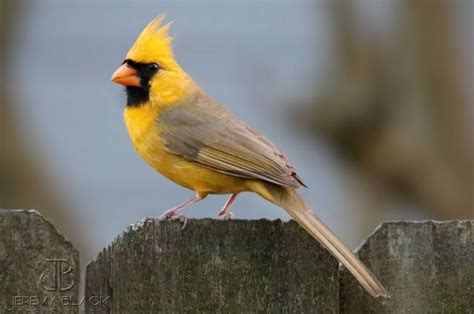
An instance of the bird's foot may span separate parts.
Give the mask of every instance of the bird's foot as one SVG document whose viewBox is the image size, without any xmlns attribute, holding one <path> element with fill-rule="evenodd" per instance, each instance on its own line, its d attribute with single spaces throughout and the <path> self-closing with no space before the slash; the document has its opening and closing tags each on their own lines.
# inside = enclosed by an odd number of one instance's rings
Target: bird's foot
<svg viewBox="0 0 474 314">
<path fill-rule="evenodd" d="M 179 220 L 183 225 L 181 230 L 182 230 L 186 227 L 187 221 L 187 217 L 182 213 L 180 211 L 173 208 L 165 212 L 160 218 L 163 220 L 170 221 L 175 220 Z"/>
<path fill-rule="evenodd" d="M 219 219 L 226 220 L 230 220 L 235 218 L 234 214 L 230 211 L 226 211 L 220 210 L 217 217 Z"/>
<path fill-rule="evenodd" d="M 228 220 L 233 219 L 234 217 L 233 213 L 230 210 L 230 208 L 232 204 L 235 200 L 238 194 L 239 193 L 233 193 L 228 199 L 220 211 L 218 213 L 217 219 Z"/>
</svg>

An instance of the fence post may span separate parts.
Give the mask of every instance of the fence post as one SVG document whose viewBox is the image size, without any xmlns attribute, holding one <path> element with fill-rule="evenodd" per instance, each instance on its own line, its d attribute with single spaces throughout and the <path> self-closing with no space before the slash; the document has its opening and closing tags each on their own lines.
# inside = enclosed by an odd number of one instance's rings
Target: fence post
<svg viewBox="0 0 474 314">
<path fill-rule="evenodd" d="M 93 261 L 86 267 L 86 311 L 95 313 L 124 312 L 276 312 L 373 313 L 412 313 L 427 312 L 474 313 L 474 221 L 420 222 L 391 222 L 382 224 L 369 238 L 359 251 L 359 256 L 378 277 L 392 294 L 392 299 L 373 299 L 344 268 L 339 269 L 336 261 L 295 223 L 263 220 L 253 221 L 220 221 L 205 219 L 190 221 L 183 231 L 179 222 L 148 221 L 131 227 L 120 236 Z M 77 313 L 78 307 L 79 253 L 51 224 L 34 210 L 0 210 L 0 312 L 46 312 Z"/>
<path fill-rule="evenodd" d="M 48 312 L 55 311 L 63 313 L 77 313 L 78 307 L 72 304 L 78 302 L 79 254 L 72 244 L 59 234 L 53 225 L 34 210 L 10 210 L 0 209 L 0 313 L 17 312 Z"/>
<path fill-rule="evenodd" d="M 370 297 L 353 278 L 345 268 L 341 272 L 341 313 L 474 313 L 474 220 L 440 222 L 431 221 L 421 222 L 393 222 L 383 223 L 364 244 L 359 251 L 359 256 L 367 265 L 371 269 L 377 273 L 381 281 L 392 294 L 392 299 L 381 301 Z"/>
<path fill-rule="evenodd" d="M 245 220 L 222 221 L 206 219 L 198 220 L 190 219 L 183 231 L 179 222 L 167 222 L 153 221 L 132 227 L 119 237 L 86 267 L 86 297 L 107 295 L 111 297 L 109 311 L 118 313 L 159 312 L 177 313 L 186 312 L 213 312 L 242 313 L 267 312 L 306 313 L 313 312 L 335 313 L 339 312 L 339 279 L 337 262 L 326 250 L 322 248 L 294 222 L 258 220 L 249 221 Z M 89 305 L 86 310 L 95 310 Z"/>
</svg>

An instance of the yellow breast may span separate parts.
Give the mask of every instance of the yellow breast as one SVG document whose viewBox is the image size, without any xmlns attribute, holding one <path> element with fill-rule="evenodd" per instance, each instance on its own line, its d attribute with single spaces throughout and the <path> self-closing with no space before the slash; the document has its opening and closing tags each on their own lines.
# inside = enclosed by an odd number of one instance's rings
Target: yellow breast
<svg viewBox="0 0 474 314">
<path fill-rule="evenodd" d="M 126 107 L 124 111 L 124 119 L 132 144 L 139 155 L 153 168 L 169 179 L 187 188 L 201 193 L 222 194 L 238 192 L 247 190 L 245 182 L 240 178 L 222 174 L 205 168 L 194 162 L 186 160 L 177 155 L 168 153 L 165 149 L 164 144 L 160 135 L 160 126 L 157 121 L 158 121 L 159 110 L 150 104 L 137 107 Z"/>
</svg>

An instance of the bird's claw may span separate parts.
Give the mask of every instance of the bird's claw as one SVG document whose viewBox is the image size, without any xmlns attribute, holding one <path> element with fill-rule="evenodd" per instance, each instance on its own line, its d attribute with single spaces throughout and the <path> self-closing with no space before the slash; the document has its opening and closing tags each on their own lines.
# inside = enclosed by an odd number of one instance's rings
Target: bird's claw
<svg viewBox="0 0 474 314">
<path fill-rule="evenodd" d="M 234 214 L 232 212 L 228 211 L 220 211 L 217 218 L 219 219 L 226 220 L 230 220 L 235 218 Z"/>
<path fill-rule="evenodd" d="M 181 229 L 182 230 L 184 230 L 187 224 L 187 217 L 178 210 L 168 210 L 170 211 L 166 211 L 161 217 L 161 219 L 166 221 L 179 220 L 183 225 Z"/>
</svg>

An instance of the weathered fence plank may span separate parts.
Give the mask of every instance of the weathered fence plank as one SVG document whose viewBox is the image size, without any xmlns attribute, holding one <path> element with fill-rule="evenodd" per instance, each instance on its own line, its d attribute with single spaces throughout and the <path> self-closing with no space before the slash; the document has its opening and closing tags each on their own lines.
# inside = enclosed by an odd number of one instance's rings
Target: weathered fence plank
<svg viewBox="0 0 474 314">
<path fill-rule="evenodd" d="M 359 256 L 368 266 L 378 274 L 381 281 L 392 294 L 392 299 L 382 301 L 371 298 L 345 269 L 341 272 L 341 312 L 346 313 L 474 313 L 474 221 L 460 221 L 436 222 L 431 221 L 423 222 L 391 222 L 382 224 L 359 250 Z"/>
<path fill-rule="evenodd" d="M 359 256 L 378 277 L 393 295 L 389 300 L 373 299 L 344 268 L 338 269 L 338 263 L 294 222 L 268 221 L 219 221 L 206 219 L 189 221 L 184 231 L 179 222 L 148 221 L 131 227 L 87 266 L 85 307 L 88 312 L 100 313 L 171 312 L 233 312 L 377 313 L 474 313 L 474 221 L 422 222 L 392 222 L 382 224 L 369 238 L 359 251 Z M 0 312 L 49 312 L 74 313 L 78 312 L 79 253 L 51 224 L 35 211 L 19 210 L 0 210 Z"/>
<path fill-rule="evenodd" d="M 251 221 L 238 220 L 222 221 L 206 220 L 190 220 L 183 231 L 179 222 L 166 222 L 152 221 L 134 227 L 127 231 L 87 266 L 86 279 L 86 297 L 110 295 L 111 312 L 122 313 L 155 312 L 182 313 L 186 312 L 231 313 L 275 312 L 298 313 L 337 313 L 339 309 L 339 290 L 338 265 L 335 259 L 312 239 L 294 222 L 269 221 L 265 220 Z M 89 306 L 87 310 L 105 313 L 105 308 L 93 308 Z"/>
<path fill-rule="evenodd" d="M 12 312 L 29 313 L 46 312 L 77 313 L 78 307 L 72 304 L 78 302 L 79 254 L 72 244 L 59 234 L 52 224 L 35 211 L 31 210 L 0 210 L 0 313 Z"/>
</svg>

